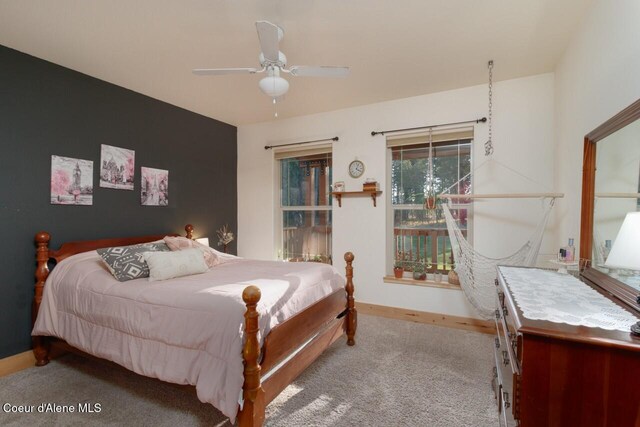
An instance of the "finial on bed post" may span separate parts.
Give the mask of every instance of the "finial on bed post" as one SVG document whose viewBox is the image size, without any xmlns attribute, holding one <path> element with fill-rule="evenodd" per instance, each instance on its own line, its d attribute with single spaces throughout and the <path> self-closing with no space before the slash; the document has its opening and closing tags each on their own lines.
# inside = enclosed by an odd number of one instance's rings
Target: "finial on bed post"
<svg viewBox="0 0 640 427">
<path fill-rule="evenodd" d="M 355 308 L 354 292 L 353 277 L 353 268 L 352 263 L 354 259 L 353 253 L 347 252 L 344 256 L 346 263 L 346 280 L 347 282 L 345 288 L 347 295 L 347 311 L 346 320 L 347 344 L 352 347 L 355 343 L 355 335 L 357 327 L 357 312 Z"/>
<path fill-rule="evenodd" d="M 266 408 L 264 392 L 261 386 L 261 368 L 258 362 L 260 354 L 260 346 L 258 338 L 258 321 L 259 315 L 256 308 L 261 296 L 260 288 L 250 285 L 243 290 L 242 297 L 246 305 L 245 320 L 245 343 L 243 348 L 244 374 L 243 394 L 244 404 L 239 416 L 239 425 L 242 427 L 255 427 L 262 426 L 264 421 Z"/>
<path fill-rule="evenodd" d="M 191 224 L 187 224 L 184 229 L 185 229 L 186 233 L 186 238 L 191 239 L 193 239 L 193 232 L 194 228 Z"/>
<path fill-rule="evenodd" d="M 35 241 L 37 246 L 36 253 L 36 257 L 37 265 L 35 273 L 36 282 L 32 308 L 32 327 L 35 322 L 41 302 L 45 283 L 49 273 L 49 269 L 47 264 L 49 259 L 49 250 L 48 246 L 50 239 L 49 233 L 45 232 L 40 232 L 35 235 Z M 35 336 L 33 339 L 33 350 L 36 361 L 36 366 L 44 366 L 49 362 L 48 355 L 48 343 L 46 337 Z"/>
</svg>

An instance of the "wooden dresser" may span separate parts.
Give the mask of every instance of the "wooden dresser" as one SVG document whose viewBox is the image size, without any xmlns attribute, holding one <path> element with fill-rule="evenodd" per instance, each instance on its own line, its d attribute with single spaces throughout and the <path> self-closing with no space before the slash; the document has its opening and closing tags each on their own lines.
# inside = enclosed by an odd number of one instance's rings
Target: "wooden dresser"
<svg viewBox="0 0 640 427">
<path fill-rule="evenodd" d="M 640 340 L 629 333 L 525 318 L 515 302 L 514 294 L 500 267 L 498 267 L 495 319 L 497 334 L 495 338 L 495 363 L 493 385 L 500 413 L 500 424 L 506 426 L 534 427 L 555 426 L 562 427 L 583 426 L 640 427 Z"/>
</svg>

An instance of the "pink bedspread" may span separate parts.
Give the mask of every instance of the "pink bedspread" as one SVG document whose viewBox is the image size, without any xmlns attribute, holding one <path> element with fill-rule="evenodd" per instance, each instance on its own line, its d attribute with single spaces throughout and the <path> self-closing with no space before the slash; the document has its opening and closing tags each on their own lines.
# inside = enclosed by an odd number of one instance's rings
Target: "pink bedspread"
<svg viewBox="0 0 640 427">
<path fill-rule="evenodd" d="M 249 283 L 261 288 L 262 298 L 258 305 L 261 340 L 271 329 L 315 302 L 344 286 L 345 281 L 331 265 L 313 263 L 290 263 L 239 259 L 217 266 L 202 274 L 157 282 L 141 279 L 125 282 L 116 281 L 103 265 L 97 253 L 92 251 L 67 258 L 58 264 L 47 279 L 42 303 L 32 334 L 58 337 L 86 352 L 115 362 L 137 373 L 174 383 L 195 385 L 199 399 L 212 404 L 235 422 L 243 381 L 242 345 L 245 306 L 240 295 Z"/>
</svg>

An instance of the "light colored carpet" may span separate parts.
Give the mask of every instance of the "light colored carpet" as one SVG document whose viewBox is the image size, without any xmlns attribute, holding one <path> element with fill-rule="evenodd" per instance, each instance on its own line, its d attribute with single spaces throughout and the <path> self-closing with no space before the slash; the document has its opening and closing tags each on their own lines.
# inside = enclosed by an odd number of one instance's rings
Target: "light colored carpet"
<svg viewBox="0 0 640 427">
<path fill-rule="evenodd" d="M 490 387 L 490 375 L 492 364 L 492 338 L 486 335 L 403 321 L 360 315 L 356 347 L 347 347 L 344 339 L 339 340 L 267 407 L 267 426 L 422 426 L 428 427 L 471 426 L 498 426 L 497 410 Z M 23 414 L 5 413 L 0 406 L 0 425 L 21 426 L 63 425 L 68 426 L 105 425 L 166 426 L 230 426 L 229 422 L 210 405 L 199 402 L 193 387 L 179 386 L 136 375 L 112 363 L 86 359 L 76 355 L 67 355 L 42 368 L 31 368 L 0 379 L 0 404 L 33 405 L 52 403 L 77 407 L 80 402 L 101 403 L 101 413 L 48 413 Z"/>
</svg>

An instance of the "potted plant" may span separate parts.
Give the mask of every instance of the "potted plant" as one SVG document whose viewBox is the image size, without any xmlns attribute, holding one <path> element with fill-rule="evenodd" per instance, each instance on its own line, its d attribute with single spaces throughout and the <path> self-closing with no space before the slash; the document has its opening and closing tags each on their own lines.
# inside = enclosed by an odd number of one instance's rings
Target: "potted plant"
<svg viewBox="0 0 640 427">
<path fill-rule="evenodd" d="M 413 279 L 416 280 L 426 280 L 426 270 L 425 266 L 422 262 L 418 262 L 414 265 L 413 270 Z"/>
<path fill-rule="evenodd" d="M 395 278 L 399 279 L 403 277 L 404 269 L 404 262 L 400 260 L 396 260 L 394 266 L 394 270 L 393 268 Z"/>
<path fill-rule="evenodd" d="M 234 234 L 229 231 L 228 225 L 225 225 L 216 231 L 218 238 L 218 246 L 223 246 L 223 252 L 227 253 L 227 248 L 230 243 L 234 240 Z"/>
</svg>

